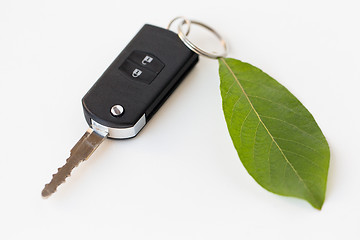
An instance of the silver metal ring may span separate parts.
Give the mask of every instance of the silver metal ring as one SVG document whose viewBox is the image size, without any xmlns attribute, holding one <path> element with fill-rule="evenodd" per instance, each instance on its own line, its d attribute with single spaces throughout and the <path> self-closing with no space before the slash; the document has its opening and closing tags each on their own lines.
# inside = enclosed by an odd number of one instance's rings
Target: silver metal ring
<svg viewBox="0 0 360 240">
<path fill-rule="evenodd" d="M 228 50 L 227 45 L 225 41 L 221 36 L 220 34 L 210 27 L 205 24 L 202 23 L 197 21 L 190 20 L 183 18 L 184 20 L 178 26 L 178 35 L 179 37 L 184 43 L 187 47 L 198 54 L 202 55 L 206 57 L 214 59 L 226 57 Z M 210 53 L 201 49 L 193 43 L 187 38 L 187 34 L 184 34 L 182 30 L 182 26 L 186 23 L 190 26 L 188 22 L 190 22 L 190 24 L 195 24 L 205 28 L 211 32 L 219 39 L 221 44 L 223 48 L 223 52 L 219 53 L 215 52 Z"/>
<path fill-rule="evenodd" d="M 184 25 L 186 23 L 188 27 L 188 28 L 185 35 L 187 36 L 189 34 L 191 26 L 191 21 L 186 18 L 182 16 L 179 16 L 177 17 L 170 21 L 170 22 L 167 27 L 167 30 L 169 30 L 172 24 L 177 20 L 181 19 L 183 20 L 180 25 Z"/>
</svg>

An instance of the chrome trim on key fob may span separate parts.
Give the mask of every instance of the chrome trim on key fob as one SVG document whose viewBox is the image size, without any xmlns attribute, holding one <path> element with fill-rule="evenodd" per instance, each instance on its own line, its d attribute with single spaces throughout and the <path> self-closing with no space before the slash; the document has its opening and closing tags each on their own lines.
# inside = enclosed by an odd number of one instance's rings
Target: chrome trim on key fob
<svg viewBox="0 0 360 240">
<path fill-rule="evenodd" d="M 146 123 L 146 118 L 144 113 L 142 116 L 137 122 L 134 126 L 127 128 L 116 128 L 108 127 L 96 122 L 95 120 L 91 119 L 91 126 L 94 131 L 100 134 L 107 133 L 108 138 L 121 139 L 125 139 L 135 137 L 145 125 Z"/>
</svg>

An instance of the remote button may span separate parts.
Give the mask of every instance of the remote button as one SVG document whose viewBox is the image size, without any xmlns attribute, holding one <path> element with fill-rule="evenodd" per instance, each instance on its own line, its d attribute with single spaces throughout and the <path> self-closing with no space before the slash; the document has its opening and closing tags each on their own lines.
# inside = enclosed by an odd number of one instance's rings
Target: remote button
<svg viewBox="0 0 360 240">
<path fill-rule="evenodd" d="M 126 60 L 120 67 L 120 69 L 125 75 L 131 79 L 136 80 L 149 84 L 153 81 L 157 74 L 135 64 L 128 60 Z"/>
<path fill-rule="evenodd" d="M 146 68 L 147 69 L 153 72 L 158 73 L 163 69 L 164 65 L 158 58 L 153 55 L 142 51 L 136 50 L 131 53 L 131 55 L 127 58 L 129 59 L 135 63 Z"/>
</svg>

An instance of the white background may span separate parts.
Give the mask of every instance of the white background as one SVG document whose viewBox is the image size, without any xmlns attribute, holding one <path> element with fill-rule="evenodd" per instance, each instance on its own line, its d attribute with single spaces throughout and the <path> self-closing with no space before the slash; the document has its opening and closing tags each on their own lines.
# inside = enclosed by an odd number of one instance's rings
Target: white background
<svg viewBox="0 0 360 240">
<path fill-rule="evenodd" d="M 255 239 L 360 239 L 360 179 L 359 138 L 360 26 L 359 1 L 306 0 L 199 1 L 33 1 L 0 0 L 0 109 L 1 113 L 0 172 L 0 239 Z M 302 200 L 278 196 L 263 189 L 250 177 L 240 162 L 230 139 L 222 112 L 216 61 L 203 58 L 152 120 L 135 139 L 120 141 L 106 140 L 87 162 L 82 163 L 52 197 L 43 201 L 40 194 L 43 187 L 60 166 L 64 164 L 71 148 L 87 129 L 80 100 L 83 96 L 145 22 L 165 27 L 172 18 L 180 14 L 207 23 L 224 35 L 230 46 L 230 56 L 249 62 L 265 71 L 287 87 L 313 114 L 329 143 L 331 150 L 331 157 L 326 200 L 320 212 Z"/>
</svg>

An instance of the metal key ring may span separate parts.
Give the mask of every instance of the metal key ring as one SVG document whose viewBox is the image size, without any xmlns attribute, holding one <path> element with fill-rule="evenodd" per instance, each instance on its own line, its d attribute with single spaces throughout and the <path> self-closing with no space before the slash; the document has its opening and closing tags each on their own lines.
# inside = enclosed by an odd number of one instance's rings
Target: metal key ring
<svg viewBox="0 0 360 240">
<path fill-rule="evenodd" d="M 225 41 L 218 32 L 217 32 L 212 28 L 205 24 L 197 21 L 190 20 L 183 18 L 184 20 L 178 26 L 178 35 L 179 37 L 184 43 L 187 47 L 198 54 L 202 55 L 209 58 L 216 59 L 226 57 L 228 50 L 227 45 Z M 201 49 L 193 43 L 187 38 L 187 34 L 184 34 L 182 30 L 182 26 L 186 23 L 190 26 L 188 23 L 189 21 L 191 24 L 195 24 L 205 28 L 215 35 L 220 41 L 220 42 L 223 47 L 223 52 L 219 53 L 215 52 L 210 53 Z"/>
<path fill-rule="evenodd" d="M 188 28 L 185 35 L 187 36 L 189 34 L 191 26 L 191 21 L 186 18 L 182 16 L 179 16 L 177 17 L 170 21 L 170 22 L 167 27 L 168 31 L 169 30 L 171 26 L 176 20 L 181 19 L 183 20 L 181 24 L 182 25 L 184 25 L 186 23 L 188 27 Z"/>
</svg>

